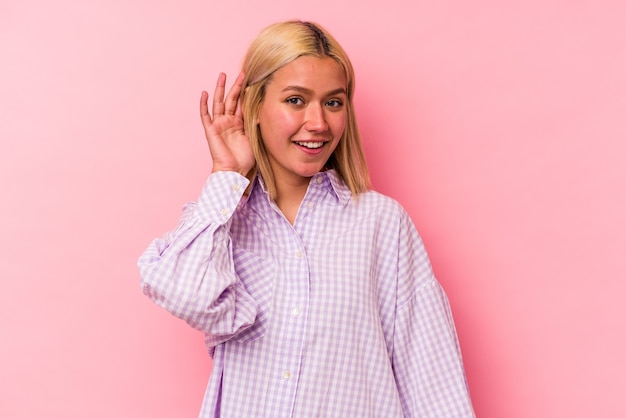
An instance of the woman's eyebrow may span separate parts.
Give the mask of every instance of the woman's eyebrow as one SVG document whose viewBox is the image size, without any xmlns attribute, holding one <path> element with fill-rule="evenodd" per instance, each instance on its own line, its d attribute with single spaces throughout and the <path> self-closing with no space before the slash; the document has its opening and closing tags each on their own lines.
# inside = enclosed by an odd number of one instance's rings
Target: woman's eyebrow
<svg viewBox="0 0 626 418">
<path fill-rule="evenodd" d="M 285 87 L 282 91 L 284 92 L 289 91 L 294 91 L 309 95 L 313 93 L 313 91 L 304 87 L 295 85 L 290 85 Z M 327 96 L 339 94 L 346 94 L 346 89 L 342 87 L 335 89 L 324 94 Z"/>
</svg>

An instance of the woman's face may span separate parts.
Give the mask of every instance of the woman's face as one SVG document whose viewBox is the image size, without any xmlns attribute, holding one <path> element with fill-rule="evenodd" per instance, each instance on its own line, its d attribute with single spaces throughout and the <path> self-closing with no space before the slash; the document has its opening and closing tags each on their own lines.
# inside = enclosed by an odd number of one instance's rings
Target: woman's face
<svg viewBox="0 0 626 418">
<path fill-rule="evenodd" d="M 258 122 L 263 142 L 277 182 L 287 182 L 293 185 L 307 183 L 310 178 L 322 169 L 336 147 L 344 131 L 347 117 L 346 104 L 346 78 L 339 64 L 331 58 L 326 57 L 320 58 L 309 56 L 303 56 L 282 67 L 274 73 L 270 82 L 266 85 L 264 98 L 258 116 Z"/>
</svg>

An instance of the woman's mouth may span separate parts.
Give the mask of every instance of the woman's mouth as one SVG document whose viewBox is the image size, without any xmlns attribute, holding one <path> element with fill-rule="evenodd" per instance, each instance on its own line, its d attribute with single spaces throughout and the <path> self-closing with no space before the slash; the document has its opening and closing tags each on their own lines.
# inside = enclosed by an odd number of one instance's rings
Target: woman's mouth
<svg viewBox="0 0 626 418">
<path fill-rule="evenodd" d="M 324 142 L 298 142 L 296 141 L 295 143 L 300 146 L 305 147 L 311 149 L 316 149 L 321 148 L 324 144 Z"/>
</svg>

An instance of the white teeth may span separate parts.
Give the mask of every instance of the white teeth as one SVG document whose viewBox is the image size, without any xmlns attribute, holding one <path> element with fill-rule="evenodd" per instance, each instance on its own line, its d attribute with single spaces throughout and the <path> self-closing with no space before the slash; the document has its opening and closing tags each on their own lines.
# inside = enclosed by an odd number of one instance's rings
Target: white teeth
<svg viewBox="0 0 626 418">
<path fill-rule="evenodd" d="M 306 147 L 310 149 L 314 149 L 322 147 L 324 143 L 322 142 L 296 142 L 296 144 Z"/>
</svg>

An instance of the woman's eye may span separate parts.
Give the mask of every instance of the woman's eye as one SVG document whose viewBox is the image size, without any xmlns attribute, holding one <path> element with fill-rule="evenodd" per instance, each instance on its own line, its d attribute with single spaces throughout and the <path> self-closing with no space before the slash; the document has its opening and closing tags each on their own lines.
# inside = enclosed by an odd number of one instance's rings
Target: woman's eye
<svg viewBox="0 0 626 418">
<path fill-rule="evenodd" d="M 301 105 L 304 103 L 302 99 L 298 97 L 290 97 L 286 99 L 286 101 L 287 103 L 295 105 Z"/>
<path fill-rule="evenodd" d="M 343 104 L 343 102 L 341 100 L 337 99 L 333 99 L 326 102 L 326 105 L 330 107 L 337 108 L 341 107 Z"/>
</svg>

